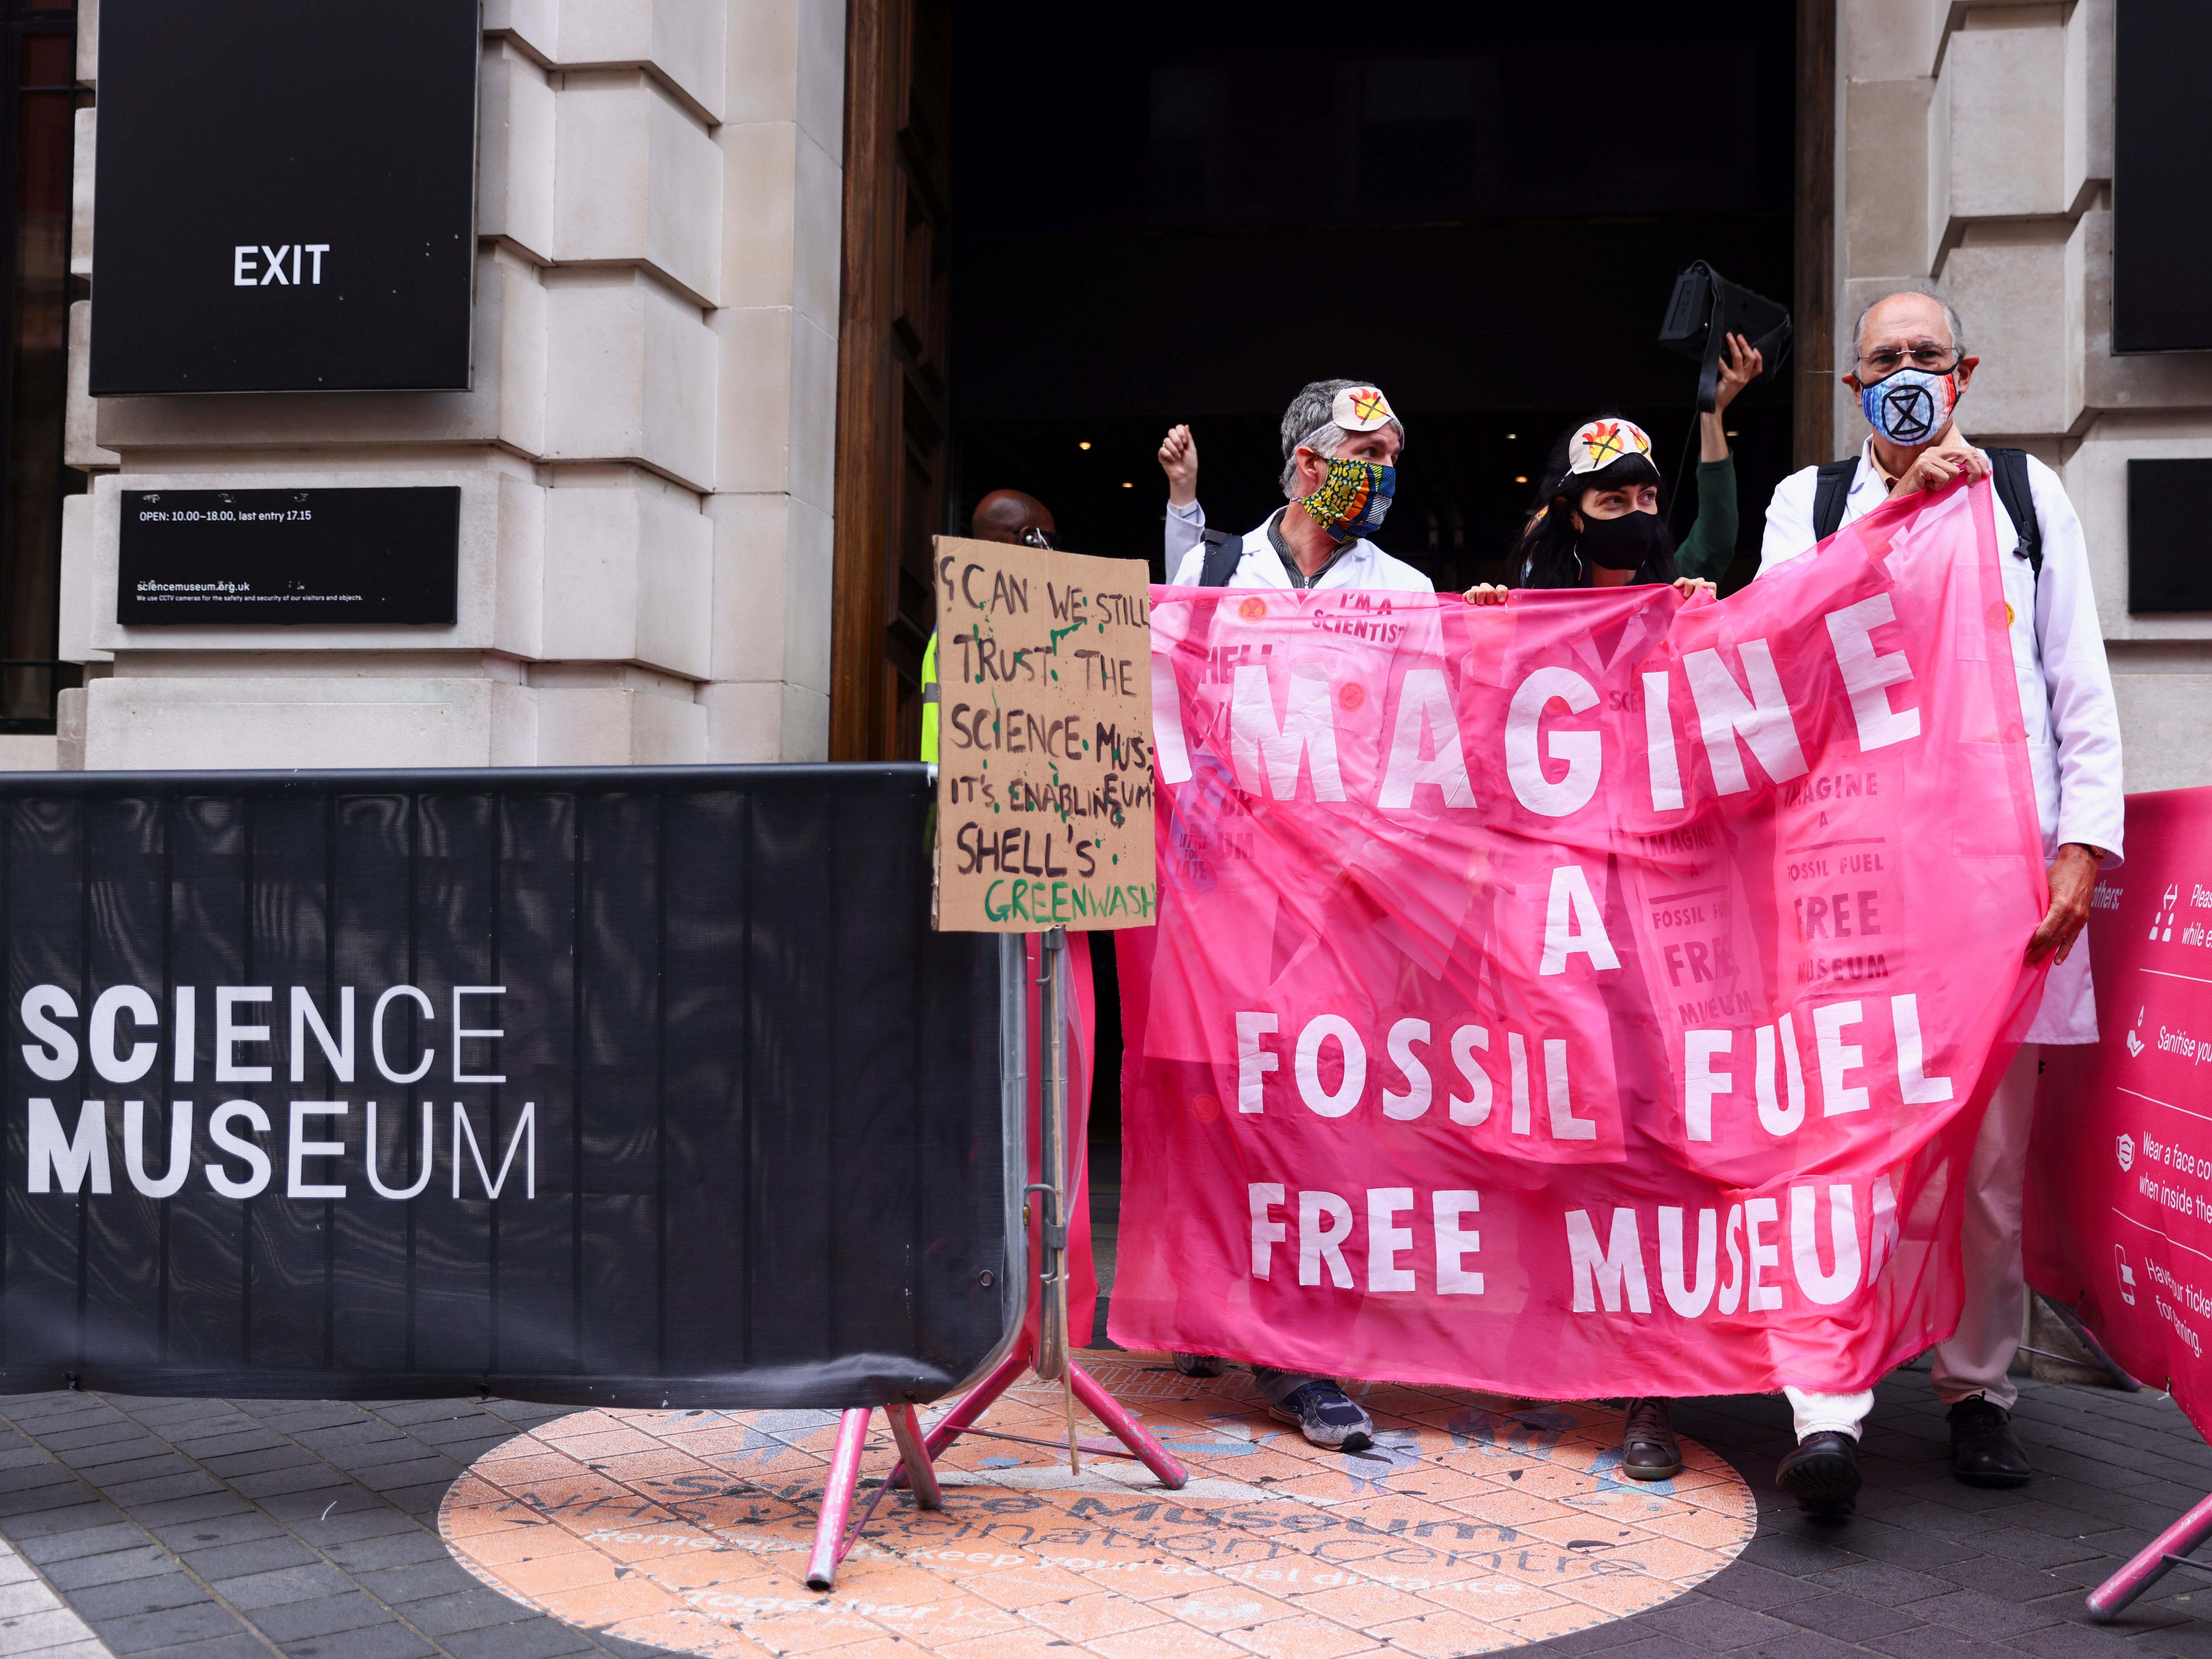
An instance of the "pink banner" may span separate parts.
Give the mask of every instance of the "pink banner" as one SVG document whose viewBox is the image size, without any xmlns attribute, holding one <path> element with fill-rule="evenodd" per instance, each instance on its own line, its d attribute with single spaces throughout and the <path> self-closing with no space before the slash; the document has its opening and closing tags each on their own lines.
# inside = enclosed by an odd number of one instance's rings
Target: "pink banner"
<svg viewBox="0 0 2212 1659">
<path fill-rule="evenodd" d="M 2025 1212 L 2029 1284 L 2075 1308 L 2124 1370 L 2149 1386 L 2168 1388 L 2199 1430 L 2212 1431 L 2212 1113 L 2205 1080 L 2212 1078 L 2212 788 L 2129 796 L 2125 864 L 2100 876 L 2088 925 L 2100 1042 L 2045 1049 Z"/>
<path fill-rule="evenodd" d="M 1683 602 L 1670 587 L 1519 593 L 1503 609 L 1399 593 L 1154 590 L 1160 922 L 1123 939 L 1126 1196 L 1110 1333 L 1125 1346 L 1192 1349 L 1302 1370 L 1568 1397 L 1865 1386 L 1956 1322 L 1958 1194 L 1975 1126 L 2041 990 L 2021 957 L 2047 897 L 1986 486 L 1878 513 L 1725 602 Z"/>
</svg>

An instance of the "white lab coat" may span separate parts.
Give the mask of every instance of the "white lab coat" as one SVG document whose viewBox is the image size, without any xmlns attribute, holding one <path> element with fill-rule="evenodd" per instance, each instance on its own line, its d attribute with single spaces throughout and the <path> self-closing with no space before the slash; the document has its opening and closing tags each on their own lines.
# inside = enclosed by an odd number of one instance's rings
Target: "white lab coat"
<svg viewBox="0 0 2212 1659">
<path fill-rule="evenodd" d="M 1346 589 L 1432 593 L 1436 590 L 1428 577 L 1364 538 L 1350 543 L 1311 590 L 1320 592 Z M 1273 515 L 1243 537 L 1241 560 L 1225 586 L 1231 587 L 1290 589 L 1294 586 L 1267 532 Z M 1184 554 L 1179 563 L 1170 561 L 1170 586 L 1198 586 L 1206 550 L 1202 541 Z M 1171 526 L 1176 516 L 1170 513 Z"/>
<path fill-rule="evenodd" d="M 2043 563 L 2039 580 L 2018 550 L 2018 533 L 2000 497 L 1992 501 L 2006 599 L 2013 617 L 2010 639 L 2046 860 L 2064 842 L 2079 842 L 2105 849 L 2109 865 L 2121 861 L 2124 810 L 2118 720 L 2080 520 L 2056 474 L 2032 455 L 2027 464 L 2041 534 Z M 2081 1045 L 2098 1040 L 2086 932 L 2063 963 L 2054 965 L 2027 1042 Z M 1813 547 L 1816 469 L 1808 466 L 1780 483 L 1768 508 L 1759 574 Z M 1843 523 L 1849 524 L 1881 504 L 1889 493 L 1872 459 L 1869 437 L 1846 499 Z"/>
</svg>

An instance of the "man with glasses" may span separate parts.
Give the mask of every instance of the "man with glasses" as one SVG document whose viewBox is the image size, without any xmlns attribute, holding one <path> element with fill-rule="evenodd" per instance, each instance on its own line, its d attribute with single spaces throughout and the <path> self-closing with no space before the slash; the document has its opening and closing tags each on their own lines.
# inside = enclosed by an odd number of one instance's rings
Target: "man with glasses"
<svg viewBox="0 0 2212 1659">
<path fill-rule="evenodd" d="M 1768 512 L 1760 574 L 1796 556 L 1882 503 L 1968 477 L 1994 477 L 1994 513 L 2014 665 L 2049 871 L 2050 907 L 2024 949 L 2027 964 L 2053 959 L 2039 1010 L 1990 1103 L 1969 1167 L 1961 1247 L 1965 1305 L 1955 1334 L 1933 1348 L 1932 1379 L 1948 1411 L 1954 1477 L 1972 1486 L 2024 1486 L 2033 1472 L 2008 1422 L 2018 1393 L 2007 1375 L 2022 1334 L 2027 1308 L 2021 1250 L 2021 1196 L 2042 1043 L 2087 1044 L 2098 1039 L 2084 927 L 2100 863 L 2120 860 L 2123 810 L 2119 726 L 2080 521 L 2055 472 L 2021 450 L 1974 448 L 1960 433 L 1953 414 L 1978 368 L 1953 308 L 1932 295 L 1908 291 L 1879 299 L 1859 317 L 1854 371 L 1844 375 L 1873 430 L 1856 458 L 1799 471 L 1778 486 Z M 1813 1513 L 1849 1514 L 1860 1484 L 1855 1448 L 1872 1393 L 1833 1394 L 1789 1388 L 1799 1444 L 1782 1462 L 1777 1484 Z"/>
</svg>

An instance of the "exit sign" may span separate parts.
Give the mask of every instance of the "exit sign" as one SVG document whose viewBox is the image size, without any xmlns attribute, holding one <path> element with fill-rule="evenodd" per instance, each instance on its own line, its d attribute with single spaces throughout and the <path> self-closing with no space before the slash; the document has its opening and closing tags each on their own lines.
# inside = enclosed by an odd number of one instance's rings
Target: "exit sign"
<svg viewBox="0 0 2212 1659">
<path fill-rule="evenodd" d="M 382 0 L 364 7 L 288 0 L 102 0 L 94 217 L 94 295 L 89 388 L 93 394 L 466 388 L 470 383 L 479 13 L 477 0 Z"/>
</svg>

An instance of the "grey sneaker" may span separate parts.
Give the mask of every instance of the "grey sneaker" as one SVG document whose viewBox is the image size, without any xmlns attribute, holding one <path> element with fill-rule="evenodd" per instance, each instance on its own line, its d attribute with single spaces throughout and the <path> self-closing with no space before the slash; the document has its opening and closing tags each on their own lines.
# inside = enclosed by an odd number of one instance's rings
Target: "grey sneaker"
<svg viewBox="0 0 2212 1659">
<path fill-rule="evenodd" d="M 1218 1377 L 1226 1373 L 1227 1363 L 1217 1357 L 1180 1351 L 1175 1351 L 1172 1356 L 1176 1369 L 1182 1375 L 1196 1378 Z"/>
<path fill-rule="evenodd" d="M 1373 1443 L 1373 1424 L 1368 1413 L 1333 1382 L 1319 1381 L 1302 1385 L 1269 1409 L 1277 1419 L 1297 1425 L 1308 1441 L 1322 1448 L 1347 1452 L 1365 1451 Z"/>
<path fill-rule="evenodd" d="M 1665 1398 L 1641 1397 L 1629 1401 L 1626 1414 L 1621 1473 L 1630 1478 L 1647 1481 L 1669 1480 L 1680 1471 L 1682 1461 L 1677 1439 L 1671 1425 L 1670 1401 Z"/>
</svg>

